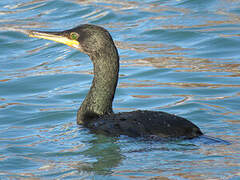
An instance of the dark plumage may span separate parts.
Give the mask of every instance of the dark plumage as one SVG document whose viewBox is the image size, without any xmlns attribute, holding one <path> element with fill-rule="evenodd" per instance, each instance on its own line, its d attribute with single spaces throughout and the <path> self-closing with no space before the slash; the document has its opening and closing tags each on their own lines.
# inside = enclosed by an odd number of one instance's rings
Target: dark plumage
<svg viewBox="0 0 240 180">
<path fill-rule="evenodd" d="M 31 31 L 29 36 L 47 39 L 66 44 L 75 48 L 88 55 L 92 61 L 94 66 L 94 76 L 91 88 L 78 111 L 77 118 L 77 123 L 81 124 L 95 132 L 113 136 L 125 135 L 133 137 L 151 137 L 153 136 L 161 138 L 192 138 L 197 137 L 203 134 L 199 128 L 189 121 L 181 117 L 163 112 L 155 111 L 137 111 L 114 114 L 112 108 L 112 104 L 118 80 L 119 64 L 119 58 L 117 48 L 116 48 L 111 36 L 108 31 L 101 27 L 93 25 L 89 25 L 85 24 L 66 31 L 58 32 L 49 32 Z"/>
<path fill-rule="evenodd" d="M 108 135 L 112 136 L 116 136 L 125 135 L 132 137 L 144 137 L 149 138 L 147 137 L 153 138 L 151 137 L 158 138 L 156 137 L 165 138 L 193 138 L 202 135 L 202 133 L 198 127 L 189 121 L 183 118 L 170 114 L 164 112 L 156 111 L 142 111 L 138 110 L 140 111 L 126 112 L 101 116 L 99 118 L 95 118 L 91 121 L 86 121 L 85 126 L 89 128 L 94 132 Z"/>
</svg>

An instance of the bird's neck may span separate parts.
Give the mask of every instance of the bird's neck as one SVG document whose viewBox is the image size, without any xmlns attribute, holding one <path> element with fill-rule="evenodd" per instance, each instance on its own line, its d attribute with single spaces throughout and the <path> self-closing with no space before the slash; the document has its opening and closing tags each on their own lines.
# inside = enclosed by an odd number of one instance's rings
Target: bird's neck
<svg viewBox="0 0 240 180">
<path fill-rule="evenodd" d="M 117 50 L 114 45 L 114 48 L 110 49 L 108 52 L 91 56 L 90 57 L 93 63 L 94 67 L 94 76 L 91 87 L 86 97 L 83 102 L 78 111 L 77 120 L 78 124 L 88 123 L 89 122 L 97 117 L 107 114 L 113 113 L 112 104 L 118 80 L 119 64 L 119 58 Z"/>
</svg>

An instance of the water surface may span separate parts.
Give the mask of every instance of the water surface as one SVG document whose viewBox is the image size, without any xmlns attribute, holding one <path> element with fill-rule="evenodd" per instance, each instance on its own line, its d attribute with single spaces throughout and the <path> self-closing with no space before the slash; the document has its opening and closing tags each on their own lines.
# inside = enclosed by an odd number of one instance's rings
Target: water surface
<svg viewBox="0 0 240 180">
<path fill-rule="evenodd" d="M 240 159 L 240 134 L 240 110 L 239 106 L 240 98 L 240 51 L 240 2 L 235 0 L 179 0 L 113 1 L 49 0 L 0 1 L 0 179 L 137 179 L 229 179 L 233 180 L 239 179 Z M 46 30 L 65 30 L 84 23 L 89 23 L 102 26 L 110 31 L 119 50 L 121 67 L 119 83 L 114 102 L 114 111 L 118 112 L 142 109 L 166 111 L 187 118 L 199 126 L 205 134 L 231 142 L 230 146 L 224 143 L 215 143 L 201 139 L 167 142 L 146 141 L 127 137 L 112 138 L 90 133 L 87 129 L 76 125 L 76 113 L 91 84 L 92 76 L 92 65 L 88 57 L 69 47 L 45 40 L 31 38 L 23 33 L 25 29 Z"/>
</svg>

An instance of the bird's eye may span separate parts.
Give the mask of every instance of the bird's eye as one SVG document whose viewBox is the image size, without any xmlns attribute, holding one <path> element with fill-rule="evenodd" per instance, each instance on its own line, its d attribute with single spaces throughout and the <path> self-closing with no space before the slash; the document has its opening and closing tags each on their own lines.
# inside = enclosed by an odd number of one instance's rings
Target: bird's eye
<svg viewBox="0 0 240 180">
<path fill-rule="evenodd" d="M 71 39 L 76 40 L 79 38 L 79 34 L 75 32 L 71 32 L 70 35 Z"/>
</svg>

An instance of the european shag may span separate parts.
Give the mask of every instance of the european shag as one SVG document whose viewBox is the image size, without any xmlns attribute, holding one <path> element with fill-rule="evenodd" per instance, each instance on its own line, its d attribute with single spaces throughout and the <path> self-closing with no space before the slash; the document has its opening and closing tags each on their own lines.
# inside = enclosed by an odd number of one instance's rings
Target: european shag
<svg viewBox="0 0 240 180">
<path fill-rule="evenodd" d="M 179 138 L 190 139 L 199 136 L 203 134 L 199 128 L 194 124 L 186 119 L 169 113 L 158 111 L 151 111 L 141 110 L 130 112 L 113 113 L 112 104 L 118 80 L 119 68 L 119 57 L 117 49 L 109 32 L 104 28 L 94 25 L 85 24 L 69 30 L 57 32 L 29 31 L 29 36 L 33 37 L 46 39 L 62 43 L 77 49 L 81 52 L 87 54 L 90 58 L 94 66 L 94 76 L 91 87 L 86 97 L 80 107 L 77 114 L 77 123 L 81 124 L 94 132 L 112 136 L 126 135 L 132 137 L 146 137 L 169 138 Z"/>
</svg>

